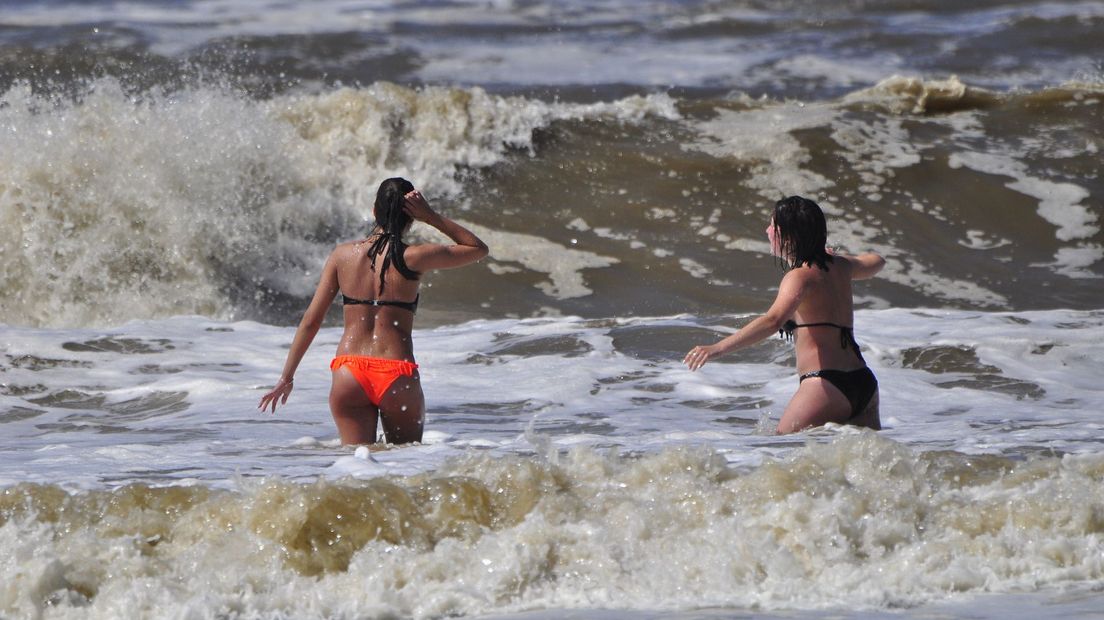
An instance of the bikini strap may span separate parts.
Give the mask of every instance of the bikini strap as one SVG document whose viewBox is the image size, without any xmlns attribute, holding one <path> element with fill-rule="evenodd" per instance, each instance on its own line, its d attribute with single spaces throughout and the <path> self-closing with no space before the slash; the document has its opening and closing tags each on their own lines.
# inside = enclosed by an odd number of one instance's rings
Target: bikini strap
<svg viewBox="0 0 1104 620">
<path fill-rule="evenodd" d="M 785 321 L 783 326 L 779 331 L 779 335 L 784 339 L 793 340 L 794 336 L 794 332 L 797 328 L 808 327 L 820 327 L 824 326 L 836 328 L 840 330 L 841 342 L 841 348 L 845 348 L 852 347 L 855 351 L 861 357 L 859 346 L 855 340 L 852 328 L 840 325 L 833 322 L 827 322 L 797 323 L 792 319 Z"/>
<path fill-rule="evenodd" d="M 342 294 L 342 301 L 343 305 L 367 305 L 375 307 L 390 306 L 396 307 L 416 313 L 417 308 L 420 297 L 420 293 L 413 302 L 408 302 L 396 300 L 377 300 L 379 299 L 364 300 L 353 298 Z"/>
</svg>

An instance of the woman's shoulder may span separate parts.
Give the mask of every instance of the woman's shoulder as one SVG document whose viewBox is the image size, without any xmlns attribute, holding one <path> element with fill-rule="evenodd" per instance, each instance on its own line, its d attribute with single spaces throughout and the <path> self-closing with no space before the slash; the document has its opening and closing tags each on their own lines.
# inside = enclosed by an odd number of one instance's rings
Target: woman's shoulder
<svg viewBox="0 0 1104 620">
<path fill-rule="evenodd" d="M 874 276 L 885 266 L 885 259 L 878 254 L 871 252 L 855 255 L 835 255 L 836 262 L 843 262 L 846 266 L 846 274 L 851 279 L 866 279 Z"/>
<path fill-rule="evenodd" d="M 807 264 L 795 267 L 789 270 L 784 277 L 788 277 L 799 280 L 816 280 L 821 279 L 835 272 L 839 272 L 841 267 L 844 270 L 849 270 L 850 266 L 838 258 L 840 257 L 835 257 L 835 260 L 829 261 L 822 267 L 814 263 Z"/>
<path fill-rule="evenodd" d="M 337 264 L 344 264 L 359 254 L 365 243 L 363 238 L 358 240 L 353 240 L 337 242 L 329 254 L 327 262 Z"/>
<path fill-rule="evenodd" d="M 838 255 L 830 262 L 826 263 L 826 269 L 814 264 L 803 265 L 789 270 L 783 277 L 782 283 L 803 290 L 811 290 L 826 286 L 840 279 L 850 280 L 852 276 L 852 264 Z"/>
<path fill-rule="evenodd" d="M 827 264 L 830 271 L 834 269 L 844 272 L 849 276 L 854 267 L 853 258 L 847 255 L 833 254 L 830 261 Z"/>
<path fill-rule="evenodd" d="M 414 260 L 440 252 L 448 246 L 435 243 L 403 243 L 403 256 L 406 261 Z"/>
<path fill-rule="evenodd" d="M 337 242 L 330 254 L 334 255 L 342 253 L 351 252 L 363 246 L 367 243 L 366 239 L 360 238 L 362 239 L 357 239 Z"/>
</svg>

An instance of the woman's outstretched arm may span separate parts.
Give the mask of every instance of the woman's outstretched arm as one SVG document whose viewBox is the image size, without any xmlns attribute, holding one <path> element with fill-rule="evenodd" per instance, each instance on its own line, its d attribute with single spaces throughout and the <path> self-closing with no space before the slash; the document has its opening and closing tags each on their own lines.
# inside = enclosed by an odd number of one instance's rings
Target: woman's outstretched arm
<svg viewBox="0 0 1104 620">
<path fill-rule="evenodd" d="M 783 277 L 775 300 L 765 314 L 757 317 L 735 333 L 711 345 L 696 346 L 688 352 L 683 361 L 691 371 L 695 371 L 703 366 L 707 361 L 733 351 L 759 342 L 777 332 L 794 313 L 799 306 L 804 290 L 804 280 L 797 271 L 791 271 Z"/>
<path fill-rule="evenodd" d="M 298 366 L 321 326 L 327 311 L 338 292 L 338 288 L 335 250 L 326 261 L 315 293 L 297 328 L 280 378 L 273 389 L 261 398 L 258 408 L 265 411 L 270 405 L 273 414 L 278 404 L 285 404 L 293 388 L 293 378 Z"/>
</svg>

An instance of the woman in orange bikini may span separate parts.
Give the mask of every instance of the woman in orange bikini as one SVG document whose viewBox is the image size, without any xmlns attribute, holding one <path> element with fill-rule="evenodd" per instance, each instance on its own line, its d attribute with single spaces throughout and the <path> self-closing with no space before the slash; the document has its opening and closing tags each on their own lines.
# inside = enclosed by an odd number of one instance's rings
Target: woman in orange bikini
<svg viewBox="0 0 1104 620">
<path fill-rule="evenodd" d="M 878 383 L 865 362 L 853 334 L 852 280 L 872 278 L 886 263 L 880 255 L 869 253 L 853 257 L 833 253 L 826 248 L 826 221 L 818 204 L 805 198 L 793 196 L 777 202 L 766 231 L 773 255 L 778 256 L 786 272 L 781 281 L 775 301 L 765 314 L 757 317 L 737 332 L 712 345 L 693 347 L 683 360 L 693 372 L 709 360 L 734 350 L 754 344 L 777 332 L 795 340 L 799 388 L 788 404 L 777 427 L 777 433 L 788 433 L 831 422 L 880 429 Z"/>
<path fill-rule="evenodd" d="M 380 184 L 374 207 L 375 225 L 367 239 L 339 244 L 327 259 L 315 294 L 298 327 L 281 376 L 273 390 L 263 396 L 258 407 L 263 410 L 285 403 L 293 388 L 293 376 L 301 360 L 321 326 L 326 312 L 339 292 L 344 306 L 344 331 L 331 365 L 332 383 L 329 402 L 343 444 L 368 444 L 376 442 L 377 419 L 381 419 L 386 442 L 394 444 L 416 442 L 422 439 L 425 407 L 411 336 L 419 295 L 419 276 L 427 271 L 459 267 L 478 261 L 489 253 L 486 245 L 469 230 L 432 210 L 422 195 L 406 179 L 392 178 Z M 427 244 L 408 246 L 401 239 L 414 220 L 426 223 L 452 239 L 453 245 Z"/>
</svg>

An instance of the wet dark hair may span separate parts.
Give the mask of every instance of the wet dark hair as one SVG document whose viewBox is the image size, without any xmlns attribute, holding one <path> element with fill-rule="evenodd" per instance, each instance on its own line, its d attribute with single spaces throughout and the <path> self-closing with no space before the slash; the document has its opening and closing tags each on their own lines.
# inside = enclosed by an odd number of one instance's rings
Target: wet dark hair
<svg viewBox="0 0 1104 620">
<path fill-rule="evenodd" d="M 379 187 L 374 205 L 374 213 L 375 221 L 373 230 L 378 235 L 368 249 L 368 254 L 371 258 L 374 270 L 377 255 L 384 254 L 382 265 L 379 271 L 380 283 L 379 294 L 383 293 L 385 285 L 385 276 L 389 266 L 394 265 L 402 276 L 410 280 L 416 280 L 420 277 L 419 273 L 410 269 L 406 264 L 403 256 L 406 245 L 402 241 L 401 237 L 413 220 L 404 210 L 405 195 L 415 189 L 412 183 L 402 178 L 396 177 L 384 180 Z"/>
<path fill-rule="evenodd" d="M 814 265 L 827 272 L 828 265 L 834 258 L 826 252 L 827 229 L 825 217 L 819 205 L 813 201 L 799 196 L 790 196 L 776 202 L 773 212 L 773 227 L 781 249 L 779 260 L 784 269 L 791 269 L 806 265 Z"/>
</svg>

